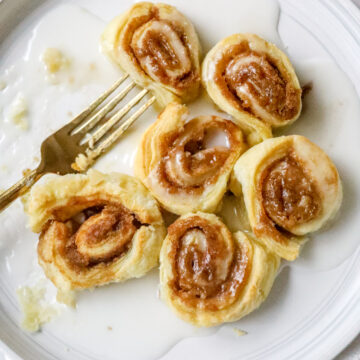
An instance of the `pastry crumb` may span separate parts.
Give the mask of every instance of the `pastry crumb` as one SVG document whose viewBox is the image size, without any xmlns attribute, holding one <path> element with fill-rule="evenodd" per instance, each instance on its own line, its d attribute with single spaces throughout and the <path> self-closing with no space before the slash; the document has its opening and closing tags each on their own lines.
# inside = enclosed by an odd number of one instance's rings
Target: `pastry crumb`
<svg viewBox="0 0 360 360">
<path fill-rule="evenodd" d="M 7 86 L 6 82 L 2 80 L 0 80 L 0 91 L 4 90 Z"/>
<path fill-rule="evenodd" d="M 94 137 L 89 133 L 87 134 L 86 134 L 85 138 L 85 142 L 89 142 L 88 143 L 90 149 L 94 149 L 95 144 Z"/>
<path fill-rule="evenodd" d="M 24 177 L 28 176 L 31 172 L 31 169 L 27 168 L 28 169 L 24 169 L 22 172 L 22 173 Z"/>
<path fill-rule="evenodd" d="M 10 106 L 10 117 L 13 123 L 23 130 L 27 130 L 28 128 L 28 118 L 27 120 L 28 112 L 28 107 L 27 102 L 23 94 L 19 92 L 13 101 Z"/>
<path fill-rule="evenodd" d="M 59 49 L 53 48 L 47 48 L 42 55 L 41 59 L 44 64 L 46 69 L 49 74 L 53 74 L 58 72 L 69 67 L 71 63 L 69 58 L 64 55 Z"/>
<path fill-rule="evenodd" d="M 79 154 L 76 158 L 74 163 L 71 166 L 73 169 L 80 172 L 86 170 L 88 166 L 88 161 L 87 157 L 83 154 Z"/>
<path fill-rule="evenodd" d="M 248 332 L 244 330 L 242 330 L 238 328 L 233 328 L 233 331 L 239 336 L 243 336 L 248 334 Z"/>
<path fill-rule="evenodd" d="M 107 326 L 107 330 L 112 331 L 113 330 L 112 326 Z"/>
<path fill-rule="evenodd" d="M 95 161 L 99 154 L 97 151 L 87 150 L 86 155 L 84 154 L 80 154 L 76 157 L 75 162 L 70 166 L 75 170 L 81 172 L 83 172 L 89 168 Z"/>
<path fill-rule="evenodd" d="M 66 291 L 62 291 L 58 290 L 57 294 L 56 299 L 58 302 L 74 308 L 76 307 L 76 297 L 74 292 L 70 290 Z"/>
<path fill-rule="evenodd" d="M 51 321 L 57 314 L 58 316 L 58 311 L 55 306 L 46 303 L 45 298 L 46 289 L 39 283 L 32 287 L 28 286 L 24 286 L 17 289 L 17 295 L 20 306 L 23 313 L 23 319 L 21 324 L 22 328 L 30 332 L 35 332 L 40 330 L 41 326 L 45 323 Z"/>
</svg>

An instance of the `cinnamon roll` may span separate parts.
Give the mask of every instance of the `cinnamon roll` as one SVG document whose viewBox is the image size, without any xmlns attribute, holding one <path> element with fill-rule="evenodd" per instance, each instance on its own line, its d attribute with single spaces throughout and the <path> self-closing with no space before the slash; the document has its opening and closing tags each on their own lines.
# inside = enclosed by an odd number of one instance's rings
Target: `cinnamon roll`
<svg viewBox="0 0 360 360">
<path fill-rule="evenodd" d="M 118 282 L 141 276 L 158 264 L 160 248 L 165 235 L 165 229 L 158 205 L 143 185 L 136 179 L 127 175 L 113 173 L 108 175 L 90 170 L 87 175 L 74 174 L 49 178 L 43 184 L 34 186 L 25 202 L 25 210 L 28 215 L 31 229 L 35 232 L 40 232 L 40 239 L 38 245 L 38 260 L 48 278 L 63 292 L 97 286 L 112 282 Z"/>
<path fill-rule="evenodd" d="M 271 137 L 270 127 L 280 127 L 291 123 L 297 119 L 301 110 L 301 88 L 293 67 L 286 55 L 273 44 L 268 42 L 254 34 L 234 34 L 222 40 L 212 48 L 206 56 L 202 66 L 202 81 L 213 101 L 223 110 L 233 116 L 238 123 L 248 134 L 252 134 L 249 141 L 255 143 Z"/>
<path fill-rule="evenodd" d="M 135 162 L 135 173 L 149 189 L 153 195 L 162 205 L 166 210 L 180 215 L 188 212 L 197 211 L 211 212 L 215 210 L 227 188 L 228 180 L 233 166 L 240 155 L 245 149 L 241 130 L 232 122 L 216 116 L 201 116 L 187 121 L 188 113 L 186 106 L 175 103 L 170 103 L 145 133 L 140 144 Z"/>
<path fill-rule="evenodd" d="M 306 239 L 304 235 L 319 229 L 335 214 L 341 205 L 342 197 L 342 187 L 339 175 L 335 166 L 324 151 L 304 137 L 297 135 L 269 139 L 247 151 L 237 162 L 234 168 L 230 188 L 237 195 L 243 194 L 249 220 L 252 230 L 258 239 L 264 243 L 269 249 L 287 260 L 293 260 L 298 256 L 301 246 Z"/>
<path fill-rule="evenodd" d="M 240 231 L 232 234 L 216 215 L 198 212 L 185 215 L 176 220 L 168 229 L 168 234 L 163 243 L 160 256 L 160 296 L 175 312 L 182 319 L 198 326 L 213 326 L 225 322 L 235 321 L 254 310 L 266 299 L 276 276 L 280 261 L 278 256 L 268 252 L 255 240 L 248 235 Z"/>
<path fill-rule="evenodd" d="M 135 82 L 142 87 L 152 90 L 157 98 L 158 102 L 163 106 L 172 101 L 178 101 L 187 102 L 193 99 L 199 94 L 200 86 L 200 44 L 194 28 L 190 21 L 172 6 L 159 3 L 141 2 L 136 4 L 124 14 L 115 18 L 106 28 L 101 39 L 102 47 L 105 53 L 126 72 L 130 75 Z"/>
</svg>

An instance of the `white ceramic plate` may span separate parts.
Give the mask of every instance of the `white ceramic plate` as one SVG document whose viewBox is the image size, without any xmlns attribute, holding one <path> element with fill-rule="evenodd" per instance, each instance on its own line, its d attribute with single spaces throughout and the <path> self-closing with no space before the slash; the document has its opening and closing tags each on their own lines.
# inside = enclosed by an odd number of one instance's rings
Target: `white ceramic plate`
<svg viewBox="0 0 360 360">
<path fill-rule="evenodd" d="M 36 283 L 42 274 L 36 263 L 36 236 L 25 227 L 25 218 L 19 201 L 1 215 L 0 258 L 0 359 L 103 359 L 185 359 L 329 359 L 341 351 L 360 331 L 360 179 L 360 101 L 360 13 L 350 1 L 322 0 L 280 0 L 279 5 L 268 0 L 198 1 L 170 0 L 191 19 L 200 35 L 205 52 L 221 38 L 236 32 L 254 32 L 276 43 L 289 54 L 302 83 L 313 82 L 313 90 L 305 100 L 303 115 L 286 133 L 298 133 L 307 136 L 326 150 L 338 166 L 344 185 L 344 202 L 339 216 L 327 229 L 313 236 L 296 263 L 284 263 L 270 296 L 261 308 L 238 322 L 206 331 L 193 328 L 177 319 L 156 297 L 158 274 L 156 270 L 142 279 L 83 292 L 79 297 L 77 310 L 62 309 L 60 316 L 44 326 L 42 331 L 33 335 L 22 331 L 19 326 L 21 315 L 15 293 L 19 286 Z M 36 157 L 41 139 L 66 121 L 112 83 L 119 73 L 98 52 L 98 37 L 106 21 L 131 6 L 132 1 L 98 0 L 48 1 L 4 0 L 0 4 L 0 80 L 8 85 L 0 93 L 0 189 L 8 186 L 20 176 L 22 170 L 36 165 Z M 104 171 L 117 170 L 131 173 L 133 156 L 139 136 L 154 118 L 155 113 L 150 111 L 134 128 L 127 137 L 95 166 Z M 73 58 L 74 83 L 70 85 L 59 79 L 57 85 L 45 80 L 39 57 L 44 49 L 51 46 L 60 48 Z M 9 105 L 20 91 L 29 104 L 28 131 L 19 130 L 9 119 Z M 216 111 L 208 104 L 200 101 L 191 106 L 192 113 Z M 245 330 L 247 335 L 239 337 L 233 328 Z M 100 18 L 79 10 L 79 6 Z M 50 300 L 52 288 L 47 284 Z"/>
</svg>

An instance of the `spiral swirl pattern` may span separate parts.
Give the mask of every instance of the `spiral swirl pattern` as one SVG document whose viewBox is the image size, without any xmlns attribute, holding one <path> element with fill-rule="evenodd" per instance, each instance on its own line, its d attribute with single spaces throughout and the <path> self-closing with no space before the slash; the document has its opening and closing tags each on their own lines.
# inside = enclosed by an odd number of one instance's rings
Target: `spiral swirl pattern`
<svg viewBox="0 0 360 360">
<path fill-rule="evenodd" d="M 305 235 L 321 228 L 338 210 L 342 200 L 342 187 L 339 175 L 335 166 L 324 151 L 304 137 L 297 135 L 290 135 L 267 140 L 253 147 L 240 158 L 235 165 L 231 185 L 232 191 L 236 194 L 238 189 L 242 190 L 237 194 L 244 197 L 247 215 L 253 232 L 269 249 L 287 260 L 294 260 L 299 254 L 302 244 L 307 240 Z"/>
<path fill-rule="evenodd" d="M 210 222 L 205 218 L 195 215 L 183 221 L 178 221 L 168 229 L 168 235 L 171 239 L 172 245 L 169 259 L 174 269 L 174 277 L 170 285 L 176 294 L 192 306 L 211 309 L 220 309 L 230 305 L 237 297 L 249 273 L 251 265 L 248 256 L 247 249 L 241 249 L 234 241 L 230 232 L 219 222 Z"/>
<path fill-rule="evenodd" d="M 252 51 L 244 45 L 245 49 L 232 59 L 223 70 L 222 66 L 219 66 L 216 81 L 221 82 L 220 75 L 220 71 L 225 71 L 224 80 L 227 86 L 228 90 L 232 93 L 233 97 L 243 109 L 259 118 L 271 123 L 277 118 L 287 121 L 297 115 L 300 103 L 300 91 L 296 89 L 282 77 L 275 64 L 263 54 L 259 54 Z M 236 49 L 231 49 L 233 54 L 237 52 Z"/>
<path fill-rule="evenodd" d="M 186 102 L 192 100 L 198 95 L 200 87 L 200 45 L 195 31 L 191 23 L 179 12 L 174 7 L 163 4 L 154 4 L 146 2 L 142 2 L 135 5 L 125 14 L 115 19 L 109 24 L 102 37 L 102 44 L 106 53 L 117 63 L 141 86 L 153 90 L 160 104 L 165 105 L 172 101 L 179 101 Z"/>
<path fill-rule="evenodd" d="M 52 237 L 56 237 L 55 251 L 62 255 L 68 267 L 80 272 L 101 263 L 108 263 L 123 255 L 127 250 L 136 231 L 142 225 L 131 212 L 120 204 L 101 202 L 89 204 L 85 199 L 78 199 L 77 205 L 84 209 L 72 217 L 63 221 L 57 220 L 62 211 L 61 207 L 56 209 L 57 215 L 53 221 L 52 219 L 41 233 L 39 245 L 39 254 L 41 257 L 43 248 Z"/>
<path fill-rule="evenodd" d="M 226 112 L 232 115 L 249 137 L 248 142 L 252 145 L 271 137 L 271 128 L 283 126 L 289 124 L 297 119 L 301 110 L 301 88 L 293 67 L 285 54 L 274 45 L 253 34 L 235 34 L 222 40 L 212 48 L 205 58 L 202 68 L 202 80 L 210 96 L 216 104 Z"/>
<path fill-rule="evenodd" d="M 161 253 L 161 294 L 165 301 L 184 319 L 198 325 L 208 326 L 227 321 L 233 321 L 243 316 L 259 305 L 270 288 L 279 263 L 278 258 L 268 254 L 242 232 L 232 234 L 216 215 L 199 212 L 182 216 L 170 226 Z M 255 282 L 258 289 L 258 294 L 251 289 Z"/>
<path fill-rule="evenodd" d="M 130 176 L 118 174 L 105 175 L 91 170 L 88 175 L 74 175 L 58 176 L 49 180 L 42 185 L 34 186 L 26 203 L 26 210 L 30 217 L 30 223 L 33 230 L 41 233 L 38 248 L 39 262 L 46 274 L 61 291 L 81 289 L 141 276 L 157 264 L 161 244 L 165 234 L 165 229 L 160 211 L 155 201 L 140 182 Z"/>
<path fill-rule="evenodd" d="M 299 163 L 295 159 L 295 155 L 289 155 L 281 159 L 277 160 L 265 170 L 262 185 L 262 190 L 263 204 L 267 215 L 274 223 L 291 232 L 293 226 L 311 221 L 321 212 L 321 201 L 314 184 L 311 179 L 307 176 Z"/>
<path fill-rule="evenodd" d="M 207 117 L 203 116 L 193 119 L 185 125 L 183 129 L 169 137 L 169 141 L 163 144 L 163 160 L 158 170 L 161 177 L 161 182 L 170 189 L 168 191 L 179 192 L 186 191 L 195 193 L 200 192 L 208 184 L 213 182 L 234 148 L 237 146 L 237 141 L 234 135 L 238 130 L 235 125 L 229 121 L 213 116 Z M 225 137 L 224 144 L 212 147 L 207 147 L 206 141 L 207 137 L 212 132 L 219 132 L 219 135 Z M 227 148 L 226 143 L 229 144 Z"/>
<path fill-rule="evenodd" d="M 219 202 L 227 187 L 227 182 L 233 165 L 237 159 L 246 147 L 243 141 L 241 130 L 231 121 L 215 116 L 201 116 L 186 121 L 187 109 L 182 105 L 173 103 L 168 105 L 155 122 L 144 135 L 136 160 L 135 169 L 137 175 L 166 209 L 178 214 L 199 210 L 206 211 L 213 211 Z"/>
</svg>

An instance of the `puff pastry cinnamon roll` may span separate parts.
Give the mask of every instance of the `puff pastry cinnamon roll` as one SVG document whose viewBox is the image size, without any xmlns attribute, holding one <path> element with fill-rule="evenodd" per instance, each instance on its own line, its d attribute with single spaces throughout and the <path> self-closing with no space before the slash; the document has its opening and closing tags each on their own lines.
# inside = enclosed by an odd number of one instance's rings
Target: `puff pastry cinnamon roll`
<svg viewBox="0 0 360 360">
<path fill-rule="evenodd" d="M 301 88 L 294 70 L 287 56 L 274 45 L 253 34 L 234 34 L 222 40 L 212 48 L 205 58 L 202 68 L 202 80 L 210 96 L 217 105 L 226 112 L 232 115 L 236 120 L 248 133 L 252 133 L 251 141 L 255 143 L 271 137 L 270 127 L 278 127 L 286 125 L 296 120 L 301 112 Z"/>
<path fill-rule="evenodd" d="M 141 276 L 158 264 L 160 248 L 166 233 L 161 214 L 156 202 L 142 184 L 135 178 L 126 175 L 114 173 L 107 175 L 94 171 L 89 171 L 87 175 L 77 175 L 54 176 L 43 183 L 33 187 L 25 203 L 25 211 L 29 216 L 31 230 L 41 233 L 38 245 L 38 257 L 47 277 L 62 291 L 74 290 L 93 287 L 111 282 L 118 282 Z"/>
<path fill-rule="evenodd" d="M 198 95 L 200 88 L 200 44 L 194 28 L 190 21 L 172 6 L 159 3 L 142 2 L 136 4 L 126 13 L 117 17 L 108 25 L 103 34 L 101 40 L 104 52 L 124 70 L 137 84 L 154 92 L 160 105 L 164 105 L 172 101 L 180 100 L 187 103 Z"/>
<path fill-rule="evenodd" d="M 198 326 L 213 326 L 218 324 L 237 320 L 254 310 L 266 299 L 274 281 L 280 261 L 277 255 L 269 253 L 257 242 L 241 231 L 232 234 L 216 215 L 197 212 L 182 216 L 168 228 L 168 234 L 161 249 L 160 260 L 160 293 L 162 298 L 175 312 L 182 319 Z"/>
<path fill-rule="evenodd" d="M 192 211 L 202 211 L 211 212 L 215 210 L 227 188 L 228 180 L 233 166 L 240 155 L 245 149 L 241 130 L 232 122 L 216 116 L 201 116 L 187 121 L 188 111 L 185 106 L 175 103 L 170 103 L 159 116 L 155 123 L 151 125 L 144 135 L 139 147 L 135 163 L 135 173 L 143 182 L 166 210 L 180 215 Z"/>
<path fill-rule="evenodd" d="M 253 147 L 240 158 L 235 165 L 231 182 L 231 190 L 238 195 L 243 194 L 251 227 L 254 233 L 269 249 L 287 260 L 293 260 L 298 256 L 301 246 L 305 240 L 304 235 L 319 229 L 336 213 L 340 206 L 342 199 L 342 187 L 339 175 L 335 166 L 324 151 L 304 137 L 297 135 L 269 139 Z"/>
</svg>

